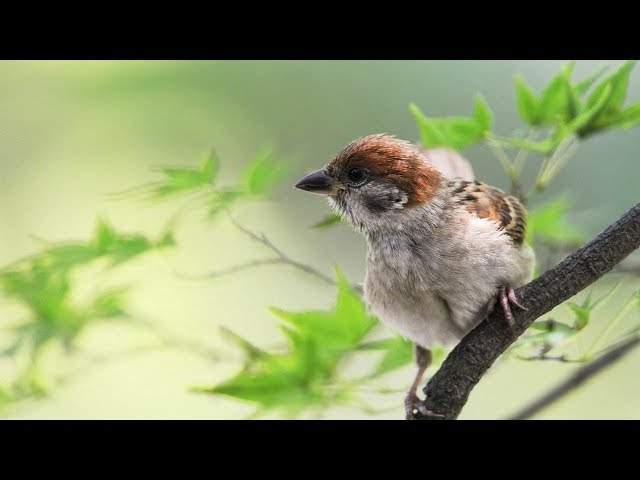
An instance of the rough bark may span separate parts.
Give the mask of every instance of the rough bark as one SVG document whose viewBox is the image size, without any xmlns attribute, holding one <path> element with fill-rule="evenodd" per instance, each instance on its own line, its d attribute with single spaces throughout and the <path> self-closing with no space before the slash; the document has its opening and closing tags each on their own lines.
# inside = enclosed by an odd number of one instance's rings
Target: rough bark
<svg viewBox="0 0 640 480">
<path fill-rule="evenodd" d="M 467 401 L 470 392 L 494 362 L 537 318 L 581 291 L 601 277 L 627 256 L 640 246 L 640 203 L 629 210 L 617 221 L 591 241 L 570 255 L 558 265 L 528 284 L 516 290 L 516 295 L 527 310 L 514 309 L 515 324 L 513 330 L 508 327 L 502 315 L 501 309 L 496 308 L 489 318 L 480 324 L 457 345 L 424 389 L 426 396 L 425 405 L 429 410 L 443 415 L 447 419 L 456 419 Z"/>
</svg>

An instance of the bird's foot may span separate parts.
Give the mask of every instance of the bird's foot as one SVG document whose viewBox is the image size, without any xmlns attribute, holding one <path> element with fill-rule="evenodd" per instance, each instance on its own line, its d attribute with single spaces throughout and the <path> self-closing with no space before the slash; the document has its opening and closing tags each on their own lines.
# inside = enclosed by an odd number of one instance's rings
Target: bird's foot
<svg viewBox="0 0 640 480">
<path fill-rule="evenodd" d="M 498 299 L 503 311 L 505 320 L 510 328 L 514 328 L 514 318 L 511 309 L 510 305 L 514 305 L 518 307 L 523 310 L 527 310 L 527 308 L 521 305 L 515 294 L 514 290 L 512 288 L 502 286 L 499 291 Z M 494 309 L 492 304 L 491 311 Z"/>
<path fill-rule="evenodd" d="M 439 414 L 435 413 L 428 409 L 415 393 L 409 392 L 405 398 L 405 402 L 406 420 L 416 420 L 416 412 L 425 417 L 429 418 L 433 418 L 442 419 L 446 416 Z"/>
</svg>

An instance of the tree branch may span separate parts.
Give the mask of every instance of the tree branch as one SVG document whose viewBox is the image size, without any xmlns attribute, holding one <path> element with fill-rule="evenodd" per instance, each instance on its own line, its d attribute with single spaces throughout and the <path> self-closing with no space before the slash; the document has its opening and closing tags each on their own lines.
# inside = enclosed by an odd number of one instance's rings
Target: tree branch
<svg viewBox="0 0 640 480">
<path fill-rule="evenodd" d="M 640 246 L 640 202 L 594 239 L 572 254 L 555 267 L 515 292 L 527 310 L 518 310 L 514 313 L 515 321 L 513 331 L 508 327 L 499 308 L 462 339 L 424 389 L 426 396 L 425 405 L 429 410 L 444 415 L 448 420 L 457 418 L 465 404 L 471 391 L 498 357 L 539 317 L 566 300 L 578 293 L 601 277 L 632 252 Z"/>
<path fill-rule="evenodd" d="M 532 403 L 521 410 L 510 419 L 515 420 L 522 420 L 530 418 L 560 398 L 564 396 L 580 386 L 593 376 L 597 374 L 622 358 L 640 344 L 640 338 L 635 338 L 625 342 L 594 361 L 580 368 L 566 380 Z"/>
<path fill-rule="evenodd" d="M 295 260 L 291 258 L 279 248 L 263 233 L 258 234 L 241 225 L 229 214 L 229 217 L 233 225 L 253 240 L 265 246 L 275 254 L 275 258 L 257 259 L 223 269 L 202 274 L 188 274 L 176 272 L 180 277 L 193 280 L 216 278 L 222 276 L 235 273 L 256 267 L 267 265 L 273 265 L 280 264 L 289 265 L 299 270 L 316 277 L 328 285 L 336 285 L 336 282 L 330 277 L 311 266 Z M 353 287 L 356 291 L 361 292 L 361 287 L 354 285 Z"/>
</svg>

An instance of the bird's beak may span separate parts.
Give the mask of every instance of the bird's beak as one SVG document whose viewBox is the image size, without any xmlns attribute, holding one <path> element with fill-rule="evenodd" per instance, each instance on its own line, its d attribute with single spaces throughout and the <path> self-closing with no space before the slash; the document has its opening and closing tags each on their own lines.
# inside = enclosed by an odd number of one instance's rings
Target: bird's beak
<svg viewBox="0 0 640 480">
<path fill-rule="evenodd" d="M 336 180 L 330 176 L 322 169 L 310 174 L 303 178 L 295 184 L 295 187 L 307 191 L 318 194 L 329 195 L 335 194 L 340 188 L 340 186 Z"/>
</svg>

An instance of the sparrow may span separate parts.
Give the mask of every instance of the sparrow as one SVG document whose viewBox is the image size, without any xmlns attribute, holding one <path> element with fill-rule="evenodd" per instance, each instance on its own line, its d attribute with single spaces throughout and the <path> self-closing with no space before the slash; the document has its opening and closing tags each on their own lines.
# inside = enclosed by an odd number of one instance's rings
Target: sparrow
<svg viewBox="0 0 640 480">
<path fill-rule="evenodd" d="M 427 410 L 417 395 L 417 389 L 431 361 L 430 347 L 435 343 L 445 346 L 454 345 L 478 324 L 499 304 L 509 325 L 513 324 L 511 305 L 523 308 L 513 291 L 533 278 L 534 252 L 525 242 L 526 210 L 518 199 L 484 183 L 472 180 L 470 168 L 448 168 L 449 172 L 443 172 L 429 159 L 429 152 L 411 143 L 386 134 L 374 134 L 357 139 L 347 146 L 325 167 L 302 178 L 294 187 L 326 196 L 333 210 L 365 237 L 367 243 L 366 272 L 363 286 L 365 303 L 385 324 L 413 342 L 418 371 L 405 399 L 406 419 L 415 419 L 417 411 L 426 416 L 440 416 Z M 462 172 L 467 178 L 450 176 Z"/>
</svg>

